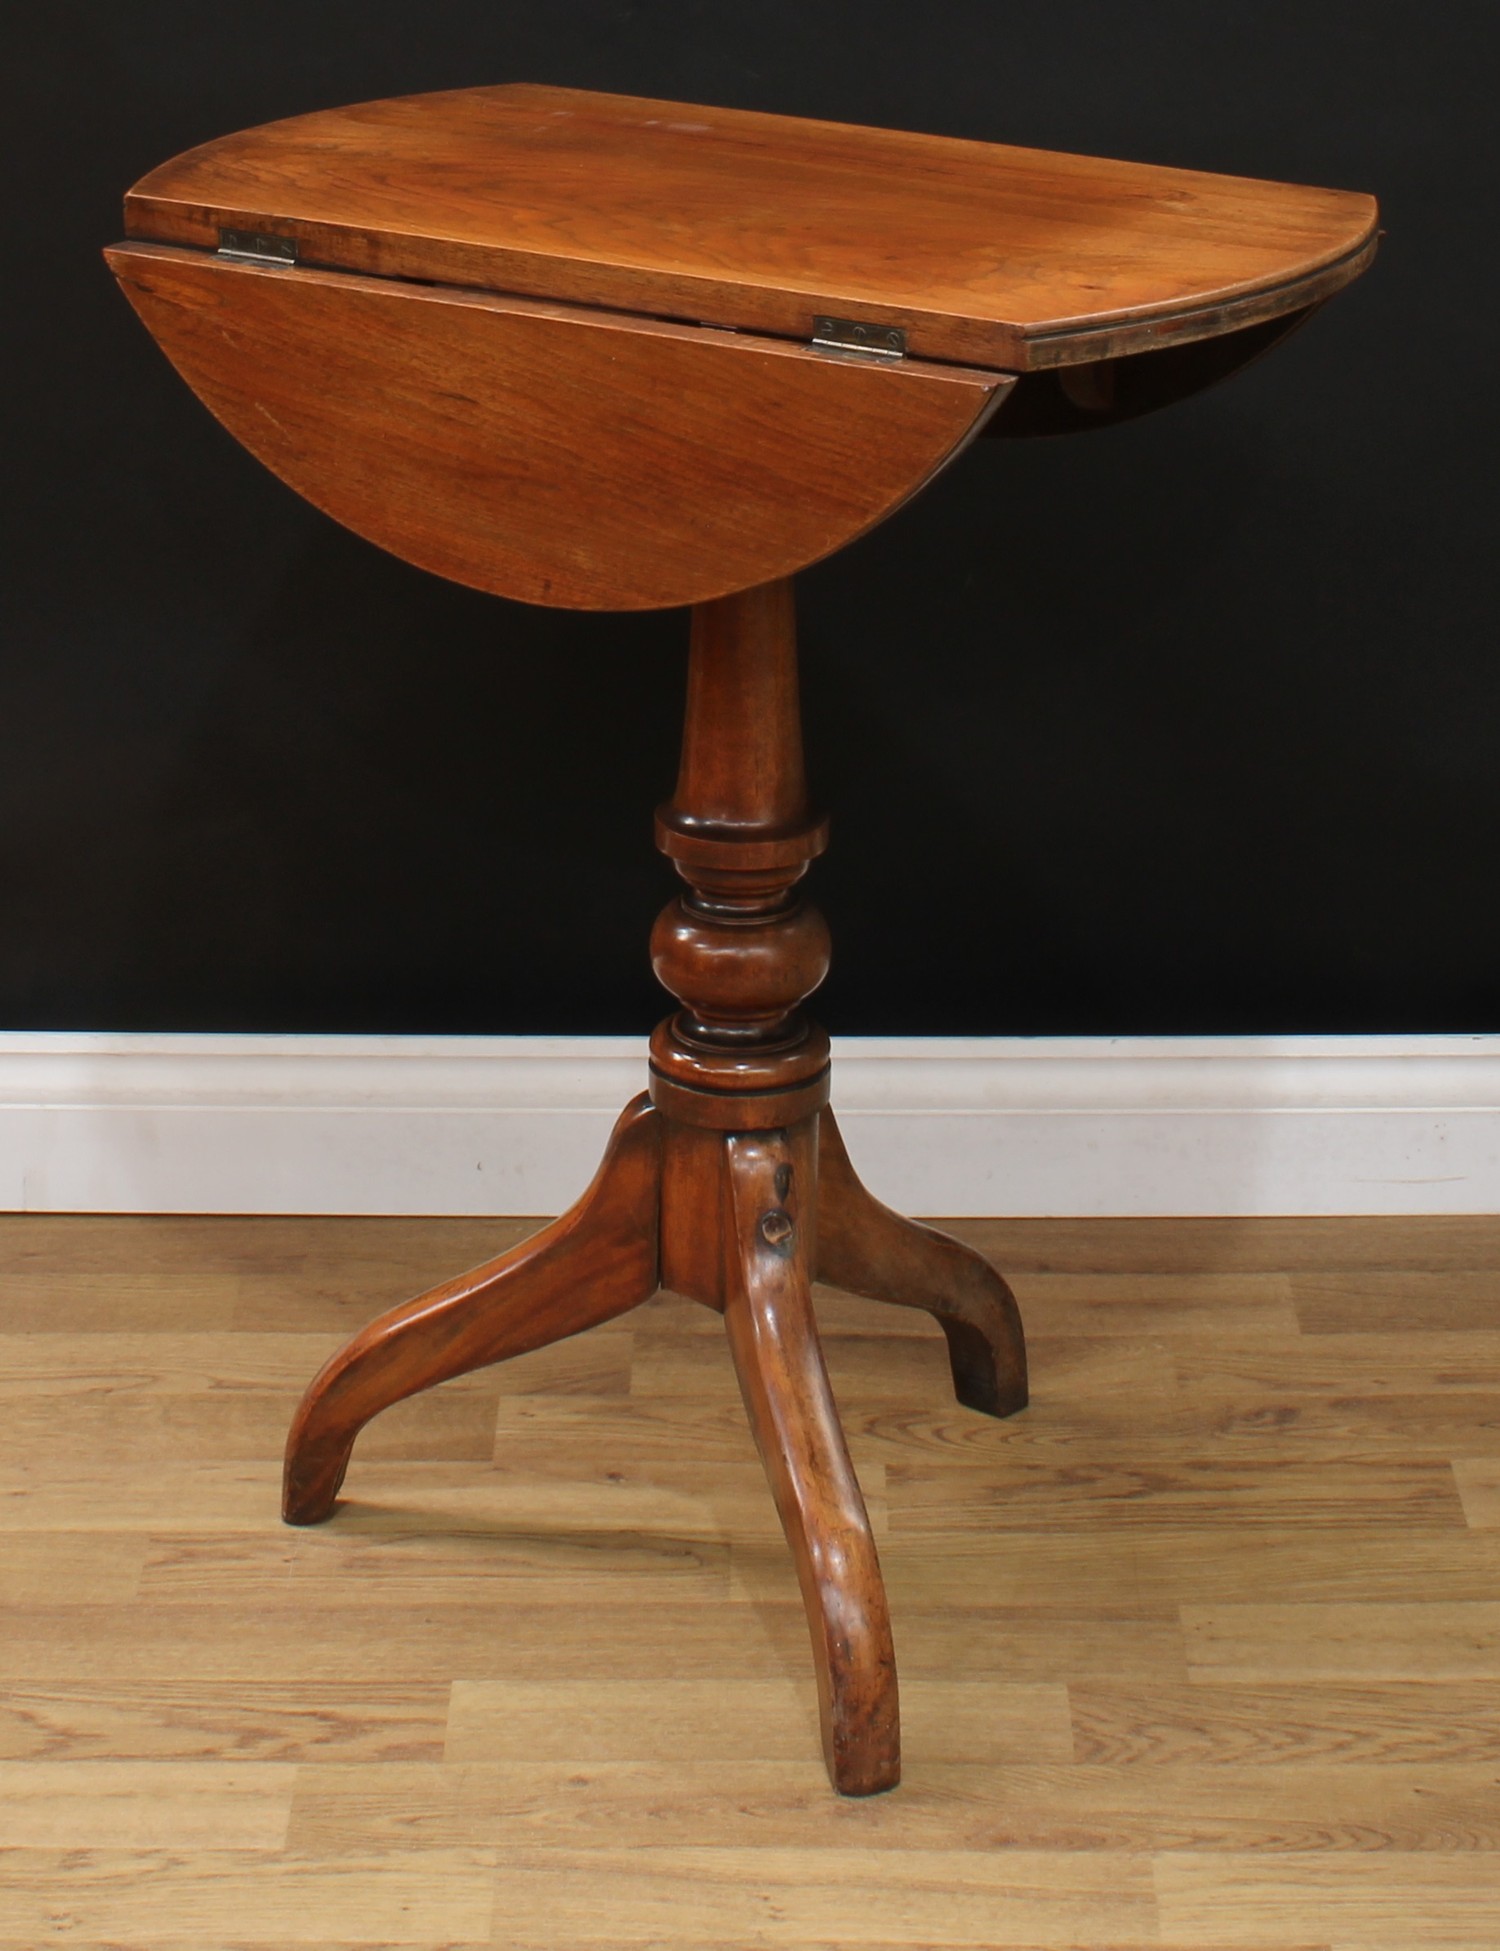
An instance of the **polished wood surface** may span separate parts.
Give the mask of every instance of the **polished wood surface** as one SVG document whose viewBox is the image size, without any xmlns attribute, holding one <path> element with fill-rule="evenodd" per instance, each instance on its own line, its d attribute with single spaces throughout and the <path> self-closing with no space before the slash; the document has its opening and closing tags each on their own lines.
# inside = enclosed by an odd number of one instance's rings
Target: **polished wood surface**
<svg viewBox="0 0 1500 1951">
<path fill-rule="evenodd" d="M 818 1233 L 815 1260 L 816 1277 L 854 1294 L 932 1313 L 945 1332 L 956 1399 L 964 1406 L 999 1418 L 1025 1407 L 1028 1400 L 1027 1358 L 1020 1314 L 1009 1286 L 989 1261 L 950 1236 L 895 1213 L 868 1193 L 855 1174 L 831 1108 L 820 1114 Z"/>
<path fill-rule="evenodd" d="M 728 1234 L 725 1322 L 745 1406 L 797 1570 L 812 1639 L 825 1761 L 833 1784 L 843 1795 L 860 1796 L 891 1789 L 900 1779 L 900 1733 L 897 1676 L 887 1601 L 870 1522 L 839 1421 L 813 1315 L 811 1285 L 818 1217 L 818 1121 L 810 1118 L 787 1131 L 735 1134 L 725 1139 Z"/>
<path fill-rule="evenodd" d="M 358 1434 L 370 1420 L 395 1402 L 474 1370 L 550 1345 L 630 1310 L 656 1291 L 659 1280 L 658 1233 L 661 1123 L 644 1096 L 622 1112 L 595 1180 L 572 1209 L 532 1239 L 382 1316 L 354 1337 L 312 1380 L 287 1439 L 282 1510 L 287 1523 L 318 1523 L 331 1513 Z"/>
<path fill-rule="evenodd" d="M 685 882 L 685 891 L 662 911 L 651 940 L 653 971 L 683 1007 L 658 1027 L 651 1044 L 651 1090 L 656 1103 L 680 1121 L 744 1130 L 795 1122 L 826 1102 L 828 1038 L 800 1009 L 828 974 L 831 942 L 822 915 L 799 891 L 809 865 L 827 846 L 827 823 L 811 806 L 806 782 L 798 687 L 794 591 L 782 580 L 697 608 L 692 622 L 681 764 L 673 798 L 656 815 L 657 842 Z"/>
<path fill-rule="evenodd" d="M 760 338 L 510 298 L 308 270 L 253 267 L 182 249 L 124 245 L 105 253 L 129 300 L 184 379 L 236 438 L 285 481 L 336 520 L 418 566 L 464 584 L 538 604 L 630 610 L 684 604 L 784 575 L 838 548 L 891 512 L 961 449 L 1012 384 L 1000 374 L 831 354 Z"/>
<path fill-rule="evenodd" d="M 0 1944 L 4 1951 L 394 1945 L 418 1951 L 606 1946 L 1152 1951 L 1493 1951 L 1500 1892 L 1500 1334 L 1500 1220 L 941 1222 L 1006 1269 L 1026 1312 L 1035 1358 L 1034 1410 L 1003 1425 L 954 1407 L 943 1336 L 923 1314 L 816 1290 L 819 1335 L 892 1599 L 901 1669 L 905 1777 L 898 1792 L 851 1803 L 827 1792 L 802 1607 L 716 1316 L 668 1294 L 592 1332 L 398 1404 L 365 1431 L 339 1521 L 296 1531 L 271 1523 L 286 1423 L 304 1380 L 362 1318 L 535 1229 L 533 1220 L 0 1217 Z"/>
<path fill-rule="evenodd" d="M 543 86 L 513 84 L 406 97 L 317 112 L 218 139 L 153 169 L 127 197 L 128 236 L 213 249 L 222 225 L 294 237 L 308 261 L 350 270 L 519 293 L 807 339 L 819 313 L 904 327 L 915 356 L 1019 370 L 1085 361 L 1217 333 L 1313 303 L 1358 274 L 1375 246 L 1376 205 L 1366 195 L 903 132 Z"/>
</svg>

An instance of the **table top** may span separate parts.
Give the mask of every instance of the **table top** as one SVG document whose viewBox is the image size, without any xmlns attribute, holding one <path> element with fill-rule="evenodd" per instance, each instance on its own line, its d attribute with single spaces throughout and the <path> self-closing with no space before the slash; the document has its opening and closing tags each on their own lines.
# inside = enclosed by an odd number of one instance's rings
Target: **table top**
<svg viewBox="0 0 1500 1951">
<path fill-rule="evenodd" d="M 1218 334 L 1311 305 L 1359 274 L 1376 247 L 1376 203 L 1362 194 L 947 138 L 520 83 L 398 98 L 300 116 L 216 140 L 153 169 L 126 197 L 126 230 L 132 238 L 213 248 L 223 227 L 292 237 L 302 261 L 352 271 L 513 293 L 807 340 L 818 314 L 903 329 L 910 355 L 1016 371 L 1090 361 Z"/>
</svg>

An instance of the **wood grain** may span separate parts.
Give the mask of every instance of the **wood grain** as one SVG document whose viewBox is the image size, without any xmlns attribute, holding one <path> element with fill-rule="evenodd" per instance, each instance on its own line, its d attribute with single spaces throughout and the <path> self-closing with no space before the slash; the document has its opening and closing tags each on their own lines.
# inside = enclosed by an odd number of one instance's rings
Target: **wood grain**
<svg viewBox="0 0 1500 1951">
<path fill-rule="evenodd" d="M 1494 1216 L 1377 1216 L 1342 1222 L 1315 1217 L 1237 1219 L 1204 1217 L 1112 1221 L 1108 1258 L 1100 1254 L 1097 1220 L 987 1218 L 965 1222 L 962 1235 L 989 1257 L 1017 1273 L 1125 1276 L 1260 1274 L 1289 1284 L 1331 1276 L 1406 1271 L 1466 1278 L 1500 1272 L 1500 1234 Z M 1232 1306 L 1220 1323 L 1223 1330 L 1239 1331 L 1239 1307 Z"/>
<path fill-rule="evenodd" d="M 1058 1851 L 1080 1845 L 1098 1853 L 1228 1849 L 1368 1851 L 1376 1833 L 1385 1848 L 1436 1853 L 1500 1848 L 1500 1799 L 1493 1794 L 1494 1764 L 1308 1764 L 1286 1771 L 1219 1765 L 1212 1800 L 1205 1801 L 1201 1767 L 1159 1764 L 1150 1769 L 1050 1764 L 1019 1756 L 1003 1766 L 936 1763 L 914 1808 L 875 1815 L 862 1826 L 862 1840 L 907 1852 L 925 1849 Z M 315 1852 L 333 1848 L 345 1832 L 398 1848 L 419 1821 L 426 1842 L 441 1848 L 481 1847 L 503 1826 L 511 1846 L 691 1846 L 708 1831 L 726 1848 L 836 1848 L 848 1841 L 848 1822 L 809 1770 L 794 1786 L 786 1762 L 760 1762 L 726 1751 L 712 1761 L 602 1762 L 580 1771 L 575 1761 L 394 1765 L 379 1771 L 331 1764 L 301 1768 L 289 1831 L 293 1846 Z M 677 1768 L 692 1785 L 674 1783 Z"/>
<path fill-rule="evenodd" d="M 1358 274 L 1374 249 L 1376 208 L 1368 196 L 986 143 L 567 89 L 516 84 L 399 98 L 309 114 L 224 137 L 165 162 L 135 185 L 125 204 L 128 236 L 214 248 L 220 226 L 275 231 L 319 264 L 665 315 L 805 339 L 819 313 L 903 326 L 915 355 L 1022 370 L 1086 360 L 1219 333 L 1309 305 Z"/>
<path fill-rule="evenodd" d="M 319 1523 L 330 1514 L 359 1432 L 368 1421 L 393 1404 L 450 1379 L 539 1349 L 634 1308 L 657 1289 L 661 1120 L 642 1097 L 620 1114 L 594 1181 L 569 1212 L 511 1251 L 435 1288 L 372 1322 L 330 1358 L 309 1385 L 287 1437 L 282 1514 L 290 1524 Z"/>
<path fill-rule="evenodd" d="M 478 292 L 306 269 L 261 269 L 175 248 L 125 244 L 105 253 L 129 300 L 182 377 L 244 447 L 318 508 L 378 545 L 446 579 L 529 602 L 574 608 L 631 610 L 688 604 L 783 576 L 836 550 L 892 512 L 958 451 L 1012 384 L 1002 373 L 837 355 L 764 338 Z"/>
<path fill-rule="evenodd" d="M 450 1697 L 446 1761 L 576 1764 L 581 1742 L 595 1761 L 650 1762 L 673 1768 L 690 1756 L 715 1756 L 733 1772 L 743 1762 L 791 1763 L 804 1770 L 818 1742 L 818 1698 L 811 1673 L 726 1686 L 713 1679 L 682 1679 L 455 1683 Z M 954 1760 L 992 1765 L 1071 1760 L 1074 1739 L 1067 1689 L 1058 1682 L 995 1682 L 986 1692 L 985 1712 L 976 1712 L 976 1690 L 969 1681 L 931 1679 L 906 1717 L 917 1739 Z M 1483 1754 L 1468 1753 L 1451 1759 L 1487 1759 Z"/>
<path fill-rule="evenodd" d="M 1460 1458 L 1455 1463 L 1455 1475 L 1467 1523 L 1478 1529 L 1500 1530 L 1500 1458 L 1490 1456 L 1481 1458 Z"/>
<path fill-rule="evenodd" d="M 745 1405 L 797 1570 L 808 1618 L 819 1692 L 824 1754 L 833 1783 L 844 1795 L 865 1796 L 893 1788 L 901 1777 L 898 1687 L 888 1608 L 869 1517 L 845 1444 L 812 1316 L 810 1284 L 817 1177 L 816 1121 L 807 1120 L 790 1131 L 735 1135 L 727 1140 L 725 1325 Z"/>
<path fill-rule="evenodd" d="M 374 1601 L 434 1606 L 492 1604 L 498 1618 L 514 1603 L 557 1603 L 570 1596 L 579 1605 L 674 1604 L 727 1597 L 730 1573 L 729 1543 L 682 1537 L 631 1522 L 636 1513 L 625 1499 L 603 1502 L 592 1485 L 592 1508 L 588 1528 L 547 1523 L 552 1513 L 523 1513 L 471 1533 L 468 1552 L 456 1551 L 451 1530 L 438 1519 L 437 1536 L 423 1528 L 420 1511 L 402 1512 L 373 1540 L 364 1525 L 358 1542 L 345 1541 L 323 1553 L 296 1552 L 284 1540 L 176 1537 L 149 1551 L 137 1587 L 143 1600 L 220 1600 L 238 1590 L 249 1600 L 273 1583 L 313 1610 Z M 573 1499 L 576 1513 L 586 1501 L 581 1492 Z"/>
<path fill-rule="evenodd" d="M 1491 1271 L 1361 1270 L 1356 1274 L 1315 1275 L 1299 1278 L 1290 1291 L 1301 1327 L 1307 1334 L 1333 1336 L 1375 1330 L 1436 1333 L 1494 1333 L 1500 1314 L 1500 1274 Z"/>
<path fill-rule="evenodd" d="M 1408 1682 L 1420 1677 L 1470 1680 L 1500 1678 L 1500 1600 L 1412 1600 L 1402 1602 L 1295 1604 L 1256 1603 L 1184 1607 L 1182 1621 L 1189 1663 L 1195 1678 L 1257 1683 L 1263 1679 L 1338 1680 L 1348 1677 Z"/>
<path fill-rule="evenodd" d="M 142 1795 L 142 1768 L 135 1762 L 110 1758 L 0 1762 L 0 1849 L 214 1848 L 264 1851 L 281 1849 L 286 1840 L 296 1768 L 283 1762 L 153 1760 L 150 1770 L 151 1794 Z"/>
<path fill-rule="evenodd" d="M 321 1679 L 312 1684 L 239 1678 L 224 1684 L 157 1677 L 146 1681 L 13 1683 L 0 1696 L 0 1757 L 6 1760 L 251 1761 L 292 1762 L 315 1758 L 379 1762 L 441 1759 L 449 1723 L 450 1687 L 446 1680 L 411 1684 Z M 158 1778 L 137 1772 L 134 1778 L 136 1794 Z"/>
<path fill-rule="evenodd" d="M 1011 1290 L 992 1265 L 961 1242 L 901 1216 L 874 1198 L 856 1177 L 831 1108 L 820 1117 L 817 1275 L 851 1293 L 929 1312 L 937 1320 L 947 1341 L 955 1395 L 961 1405 L 995 1417 L 1010 1416 L 1025 1406 L 1028 1398 L 1027 1360 L 1021 1319 Z"/>
<path fill-rule="evenodd" d="M 1154 1923 L 1154 1902 L 1145 1868 L 1126 1859 L 1006 1851 L 902 1850 L 847 1845 L 834 1855 L 793 1845 L 756 1850 L 750 1877 L 741 1850 L 717 1846 L 520 1850 L 508 1859 L 500 1942 L 530 1945 L 708 1943 L 766 1946 L 948 1946 L 983 1943 L 993 1951 L 1069 1942 L 1101 1947 L 1144 1936 Z"/>
<path fill-rule="evenodd" d="M 827 1102 L 828 1036 L 799 1007 L 820 985 L 829 967 L 829 933 L 820 911 L 800 898 L 800 882 L 827 839 L 827 823 L 810 807 L 803 754 L 793 585 L 784 578 L 693 610 L 681 758 L 675 791 L 655 819 L 657 845 L 672 861 L 687 890 L 663 910 L 651 935 L 652 968 L 659 982 L 683 1006 L 653 1033 L 650 1050 L 652 1098 L 674 1122 L 730 1131 L 784 1127 Z M 723 1154 L 684 1135 L 667 1156 L 692 1191 L 677 1200 L 665 1278 L 712 1307 L 724 1305 L 718 1219 L 724 1171 Z"/>
<path fill-rule="evenodd" d="M 44 1943 L 105 1943 L 115 1951 L 150 1951 L 153 1946 L 245 1946 L 247 1920 L 253 1918 L 263 1944 L 328 1947 L 338 1932 L 345 1943 L 440 1946 L 461 1951 L 459 1940 L 487 1944 L 494 1903 L 495 1851 L 430 1851 L 394 1861 L 341 1848 L 319 1857 L 287 1853 L 276 1857 L 273 1876 L 263 1855 L 221 1848 L 116 1849 L 29 1849 L 7 1864 L 2 1944 L 35 1947 Z"/>
<path fill-rule="evenodd" d="M 990 1469 L 927 1463 L 893 1466 L 886 1479 L 900 1491 L 898 1529 L 926 1537 L 985 1528 L 1043 1529 L 1076 1515 L 1088 1522 L 1154 1526 L 1222 1520 L 1240 1525 L 1330 1524 L 1361 1514 L 1374 1519 L 1408 1518 L 1418 1526 L 1463 1526 L 1463 1512 L 1450 1466 L 1436 1459 L 1349 1458 L 1350 1477 L 1330 1485 L 1326 1463 L 1283 1462 L 1270 1480 L 1253 1453 L 1231 1460 L 1134 1459 L 1114 1446 L 1085 1460 L 1065 1452 L 1059 1460 L 1007 1456 Z"/>
<path fill-rule="evenodd" d="M 1495 1943 L 1495 1918 L 1500 1912 L 1500 1854 L 1488 1850 L 1435 1858 L 1405 1852 L 1361 1857 L 1359 1875 L 1351 1876 L 1348 1858 L 1313 1855 L 1271 1862 L 1240 1854 L 1161 1858 L 1155 1871 L 1164 1945 L 1196 1951 L 1208 1943 L 1232 1951 L 1325 1937 L 1336 1951 L 1484 1951 Z"/>
<path fill-rule="evenodd" d="M 52 1529 L 8 1533 L 0 1560 L 0 1607 L 77 1599 L 88 1604 L 109 1601 L 127 1602 L 137 1596 L 147 1551 L 140 1537 L 106 1531 L 60 1532 Z M 25 1441 L 25 1431 L 18 1431 L 18 1441 Z"/>
<path fill-rule="evenodd" d="M 824 1291 L 816 1297 L 824 1350 L 868 1496 L 900 1642 L 905 1778 L 899 1794 L 852 1803 L 828 1795 L 805 1621 L 715 1313 L 677 1298 L 648 1303 L 619 1335 L 616 1393 L 474 1392 L 497 1415 L 496 1462 L 361 1460 L 356 1499 L 334 1527 L 301 1532 L 276 1525 L 277 1427 L 257 1412 L 234 1425 L 250 1456 L 210 1462 L 211 1435 L 239 1394 L 286 1407 L 346 1316 L 329 1281 L 346 1254 L 364 1281 L 419 1285 L 484 1242 L 485 1222 L 6 1218 L 0 1222 L 0 1292 L 16 1270 L 52 1296 L 45 1329 L 0 1334 L 0 1845 L 0 1950 L 333 1947 L 797 1947 L 1289 1951 L 1493 1951 L 1500 1854 L 1500 1533 L 1486 1524 L 1490 1461 L 1461 1447 L 1500 1392 L 1495 1330 L 1397 1326 L 1309 1334 L 1266 1295 L 1356 1290 L 1362 1270 L 1448 1270 L 1461 1297 L 1500 1262 L 1500 1221 L 949 1223 L 971 1243 L 1000 1235 L 1025 1299 L 1038 1388 L 1027 1416 L 998 1424 L 945 1400 L 946 1345 L 928 1316 Z M 1120 1293 L 1142 1331 L 1084 1332 L 1089 1286 Z M 199 1265 L 210 1295 L 235 1280 L 239 1324 L 202 1331 L 191 1287 Z M 1383 1421 L 1383 1457 L 1346 1442 L 1344 1394 Z M 1012 1468 L 1016 1502 L 1046 1514 L 1024 1529 L 1003 1495 Z"/>
<path fill-rule="evenodd" d="M 1159 1686 L 1078 1680 L 1067 1688 L 1077 1761 L 1152 1765 L 1161 1762 L 1282 1768 L 1287 1763 L 1466 1762 L 1492 1766 L 1500 1762 L 1500 1696 L 1492 1686 L 1423 1680 L 1309 1686 L 1299 1684 Z"/>
</svg>

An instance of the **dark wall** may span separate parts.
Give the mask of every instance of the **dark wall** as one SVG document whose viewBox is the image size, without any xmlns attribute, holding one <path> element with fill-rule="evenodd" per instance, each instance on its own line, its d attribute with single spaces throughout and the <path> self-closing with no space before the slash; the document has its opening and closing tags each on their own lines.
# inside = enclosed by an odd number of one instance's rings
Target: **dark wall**
<svg viewBox="0 0 1500 1951">
<path fill-rule="evenodd" d="M 1276 0 L 1251 5 L 762 0 L 434 0 L 195 4 L 8 9 L 4 357 L 4 643 L 0 663 L 0 1027 L 528 1032 L 643 1029 L 659 1012 L 644 941 L 672 877 L 650 848 L 650 810 L 672 783 L 686 616 L 594 617 L 521 608 L 443 585 L 335 527 L 270 477 L 212 422 L 148 340 L 98 260 L 131 180 L 187 145 L 278 116 L 378 95 L 525 78 L 952 133 L 1376 191 L 1390 236 L 1373 271 L 1271 357 L 1214 392 L 1141 423 L 1068 441 L 982 442 L 909 509 L 801 582 L 810 761 L 836 837 L 814 880 L 837 944 L 822 1015 L 839 1032 L 1482 1030 L 1500 1018 L 1500 677 L 1494 605 L 1496 403 L 1493 178 L 1494 7 Z"/>
</svg>

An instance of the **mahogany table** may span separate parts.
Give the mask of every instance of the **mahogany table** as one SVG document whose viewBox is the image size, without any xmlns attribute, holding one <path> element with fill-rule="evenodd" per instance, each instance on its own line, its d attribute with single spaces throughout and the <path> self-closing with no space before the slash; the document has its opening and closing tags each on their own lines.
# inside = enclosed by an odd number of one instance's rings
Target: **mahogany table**
<svg viewBox="0 0 1500 1951">
<path fill-rule="evenodd" d="M 307 499 L 364 536 L 432 572 L 512 599 L 596 610 L 693 605 L 685 732 L 677 791 L 657 815 L 657 841 L 686 883 L 651 937 L 655 973 L 681 1006 L 652 1036 L 648 1090 L 623 1111 L 596 1179 L 571 1211 L 514 1250 L 382 1316 L 337 1353 L 310 1385 L 287 1441 L 284 1517 L 301 1525 L 330 1515 L 359 1429 L 394 1400 L 621 1315 L 664 1285 L 722 1312 L 747 1409 L 801 1581 L 817 1667 L 827 1768 L 846 1795 L 888 1789 L 900 1776 L 896 1669 L 877 1554 L 824 1369 L 809 1291 L 814 1280 L 933 1314 L 945 1331 L 958 1401 L 1001 1418 L 1027 1401 L 1023 1330 L 1007 1283 L 975 1252 L 878 1204 L 854 1175 L 829 1106 L 829 1041 L 801 1010 L 828 970 L 827 928 L 798 887 L 827 834 L 806 793 L 797 695 L 792 576 L 889 515 L 979 434 L 1034 435 L 1102 427 L 1184 397 L 1267 349 L 1364 268 L 1375 250 L 1375 204 L 1361 195 L 912 134 L 519 84 L 403 98 L 293 118 L 206 144 L 150 172 L 125 199 L 127 241 L 105 253 L 132 304 L 183 377 L 236 437 Z"/>
</svg>

